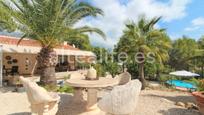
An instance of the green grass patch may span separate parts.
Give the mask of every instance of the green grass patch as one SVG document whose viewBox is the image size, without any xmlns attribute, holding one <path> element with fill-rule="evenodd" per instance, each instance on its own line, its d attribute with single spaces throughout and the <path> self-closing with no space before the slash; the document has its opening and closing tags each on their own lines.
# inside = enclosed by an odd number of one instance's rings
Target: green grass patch
<svg viewBox="0 0 204 115">
<path fill-rule="evenodd" d="M 44 88 L 48 91 L 56 92 L 65 93 L 73 93 L 73 88 L 72 87 L 67 85 L 62 85 L 64 86 L 43 86 L 43 88 Z"/>
</svg>

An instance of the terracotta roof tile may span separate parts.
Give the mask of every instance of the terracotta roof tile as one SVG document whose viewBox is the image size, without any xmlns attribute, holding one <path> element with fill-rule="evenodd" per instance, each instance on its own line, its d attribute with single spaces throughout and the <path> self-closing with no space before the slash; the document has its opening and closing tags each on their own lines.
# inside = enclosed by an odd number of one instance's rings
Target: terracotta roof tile
<svg viewBox="0 0 204 115">
<path fill-rule="evenodd" d="M 6 44 L 13 45 L 17 45 L 18 41 L 20 38 L 12 37 L 8 36 L 4 36 L 0 35 L 0 44 Z M 38 41 L 30 39 L 24 39 L 20 42 L 19 46 L 27 46 L 40 47 L 40 43 Z M 62 45 L 55 47 L 58 49 L 62 49 L 62 48 L 70 50 L 80 50 L 77 48 L 75 48 L 67 44 L 68 45 Z"/>
</svg>

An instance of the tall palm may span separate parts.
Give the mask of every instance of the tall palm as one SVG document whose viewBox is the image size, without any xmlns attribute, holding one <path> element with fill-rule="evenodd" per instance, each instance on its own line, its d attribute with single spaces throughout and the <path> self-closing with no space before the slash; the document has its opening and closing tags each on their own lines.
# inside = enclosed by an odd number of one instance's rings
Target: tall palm
<svg viewBox="0 0 204 115">
<path fill-rule="evenodd" d="M 73 26 L 80 20 L 88 16 L 96 17 L 98 14 L 101 15 L 104 13 L 99 9 L 89 4 L 84 2 L 80 2 L 76 0 L 17 0 L 19 1 L 13 0 L 5 0 L 0 2 L 3 7 L 6 11 L 11 17 L 14 21 L 17 28 L 15 28 L 25 34 L 22 37 L 19 41 L 19 44 L 23 38 L 28 37 L 37 40 L 41 44 L 42 48 L 37 57 L 38 64 L 41 69 L 41 78 L 40 80 L 42 84 L 47 85 L 55 85 L 56 83 L 55 71 L 55 67 L 57 63 L 57 56 L 54 50 L 55 47 L 60 45 L 64 38 L 78 38 L 86 36 L 82 33 L 89 32 L 95 32 L 99 34 L 104 37 L 105 37 L 104 33 L 100 30 L 96 28 L 93 28 L 86 26 L 79 27 L 77 28 Z"/>
<path fill-rule="evenodd" d="M 146 56 L 150 53 L 152 53 L 152 55 L 155 59 L 156 63 L 160 63 L 162 66 L 163 62 L 164 62 L 168 60 L 168 50 L 171 46 L 170 41 L 166 34 L 164 29 L 158 29 L 154 28 L 155 24 L 161 19 L 159 18 L 155 18 L 151 20 L 146 20 L 145 18 L 141 18 L 138 23 L 132 22 L 128 24 L 126 24 L 126 28 L 124 31 L 124 33 L 121 39 L 121 40 L 125 41 L 120 45 L 122 46 L 117 46 L 122 48 L 121 51 L 126 51 L 127 53 L 134 54 L 137 52 L 143 53 L 141 55 L 137 55 L 138 56 L 140 56 L 136 59 L 139 61 L 139 74 L 140 80 L 142 83 L 142 89 L 145 89 L 146 85 L 146 81 L 144 76 L 144 65 L 147 61 L 142 55 L 143 54 Z"/>
</svg>

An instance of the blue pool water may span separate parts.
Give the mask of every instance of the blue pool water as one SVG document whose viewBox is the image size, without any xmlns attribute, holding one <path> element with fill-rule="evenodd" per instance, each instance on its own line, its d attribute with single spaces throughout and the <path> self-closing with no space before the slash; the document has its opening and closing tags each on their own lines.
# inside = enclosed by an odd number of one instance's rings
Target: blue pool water
<svg viewBox="0 0 204 115">
<path fill-rule="evenodd" d="M 179 80 L 168 80 L 166 83 L 170 85 L 173 85 L 179 87 L 190 89 L 196 89 L 196 86 L 194 84 L 186 82 Z"/>
</svg>

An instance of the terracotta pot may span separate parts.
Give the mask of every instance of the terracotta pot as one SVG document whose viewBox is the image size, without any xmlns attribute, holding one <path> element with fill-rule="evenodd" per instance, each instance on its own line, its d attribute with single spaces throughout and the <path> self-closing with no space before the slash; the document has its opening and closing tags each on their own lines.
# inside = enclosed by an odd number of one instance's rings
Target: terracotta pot
<svg viewBox="0 0 204 115">
<path fill-rule="evenodd" d="M 202 115 L 204 115 L 204 92 L 194 92 L 191 94 L 195 97 L 198 107 L 199 107 L 199 111 L 200 111 Z"/>
</svg>

